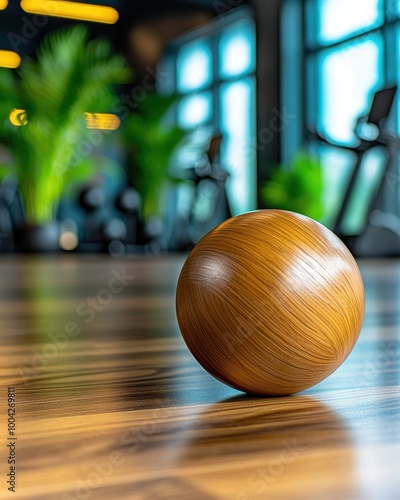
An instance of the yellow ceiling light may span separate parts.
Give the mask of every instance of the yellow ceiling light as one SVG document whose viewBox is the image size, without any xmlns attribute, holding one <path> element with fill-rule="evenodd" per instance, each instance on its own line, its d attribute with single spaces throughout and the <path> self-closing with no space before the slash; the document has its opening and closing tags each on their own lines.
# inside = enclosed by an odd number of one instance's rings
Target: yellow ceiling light
<svg viewBox="0 0 400 500">
<path fill-rule="evenodd" d="M 6 8 L 8 5 L 8 0 L 0 0 L 0 10 L 2 10 L 6 9 Z"/>
<path fill-rule="evenodd" d="M 21 59 L 19 55 L 15 52 L 7 50 L 0 50 L 0 67 L 11 68 L 13 69 L 18 67 L 21 63 Z"/>
<path fill-rule="evenodd" d="M 27 124 L 28 122 L 27 116 L 27 112 L 26 111 L 22 109 L 15 108 L 10 112 L 9 119 L 11 123 L 12 124 L 16 126 L 23 126 Z"/>
<path fill-rule="evenodd" d="M 121 122 L 118 116 L 114 114 L 98 113 L 85 113 L 86 126 L 88 129 L 107 130 L 117 130 L 119 127 Z M 16 126 L 25 126 L 28 122 L 27 114 L 26 110 L 15 108 L 10 112 L 9 119 L 12 124 Z"/>
<path fill-rule="evenodd" d="M 33 14 L 38 14 L 72 19 L 110 24 L 115 24 L 119 17 L 117 10 L 111 7 L 98 5 L 81 3 L 68 1 L 46 0 L 21 0 L 21 7 L 25 12 Z"/>
<path fill-rule="evenodd" d="M 120 124 L 120 120 L 118 116 L 114 114 L 96 113 L 85 113 L 86 125 L 87 129 L 111 130 L 115 130 L 119 128 Z"/>
</svg>

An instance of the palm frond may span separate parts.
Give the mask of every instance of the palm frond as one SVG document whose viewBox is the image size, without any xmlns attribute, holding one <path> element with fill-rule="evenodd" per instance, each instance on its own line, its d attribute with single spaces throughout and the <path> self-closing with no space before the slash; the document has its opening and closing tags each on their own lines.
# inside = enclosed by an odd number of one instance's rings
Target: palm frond
<svg viewBox="0 0 400 500">
<path fill-rule="evenodd" d="M 95 163 L 86 161 L 88 136 L 84 118 L 84 112 L 109 112 L 116 98 L 113 88 L 114 84 L 125 83 L 130 77 L 123 58 L 112 53 L 110 45 L 102 40 L 89 40 L 87 29 L 80 25 L 72 28 L 63 29 L 47 36 L 39 48 L 37 60 L 28 59 L 24 60 L 19 71 L 20 80 L 16 86 L 16 93 L 12 95 L 9 75 L 0 80 L 0 91 L 3 84 L 7 90 L 7 103 L 0 107 L 0 113 L 9 106 L 8 101 L 15 100 L 27 111 L 28 125 L 14 128 L 11 135 L 6 129 L 3 135 L 13 139 L 13 149 L 16 159 L 16 170 L 27 218 L 33 222 L 46 222 L 54 217 L 61 196 L 66 184 L 74 178 L 69 169 L 84 161 L 95 170 Z M 90 175 L 88 166 L 85 171 L 86 175 Z"/>
<path fill-rule="evenodd" d="M 324 212 L 323 201 L 323 182 L 322 167 L 318 160 L 304 153 L 299 153 L 294 157 L 292 165 L 288 168 L 281 165 L 276 168 L 270 180 L 264 184 L 261 190 L 262 196 L 266 204 L 267 208 L 273 208 L 287 210 L 299 213 L 320 221 L 323 219 Z"/>
<path fill-rule="evenodd" d="M 168 124 L 165 119 L 172 106 L 177 102 L 177 96 L 165 96 L 152 92 L 147 95 L 145 99 L 138 104 L 137 112 L 131 114 L 124 123 L 123 137 L 128 153 L 127 163 L 129 179 L 138 190 L 143 200 L 143 216 L 146 217 L 159 213 L 160 209 L 160 201 L 162 189 L 170 178 L 169 169 L 169 162 L 174 152 L 187 134 L 185 130 L 179 127 Z"/>
<path fill-rule="evenodd" d="M 15 129 L 10 122 L 9 117 L 11 111 L 15 108 L 21 108 L 22 104 L 16 85 L 15 78 L 13 72 L 7 69 L 1 68 L 0 71 L 0 143 L 10 146 L 11 141 L 11 137 Z"/>
</svg>

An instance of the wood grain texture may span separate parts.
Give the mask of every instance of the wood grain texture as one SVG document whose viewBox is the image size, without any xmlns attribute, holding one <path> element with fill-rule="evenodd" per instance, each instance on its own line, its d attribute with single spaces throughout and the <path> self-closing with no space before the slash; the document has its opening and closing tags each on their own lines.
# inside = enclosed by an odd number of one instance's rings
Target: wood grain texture
<svg viewBox="0 0 400 500">
<path fill-rule="evenodd" d="M 260 210 L 229 219 L 203 238 L 192 251 L 183 268 L 178 283 L 176 304 L 178 322 L 186 343 L 197 360 L 209 373 L 233 387 L 250 393 L 262 395 L 286 395 L 307 389 L 324 379 L 339 367 L 350 353 L 359 335 L 364 315 L 364 288 L 357 265 L 349 251 L 337 237 L 322 225 L 304 216 L 279 210 Z"/>
<path fill-rule="evenodd" d="M 400 426 L 400 262 L 365 261 L 360 264 L 366 288 L 366 318 L 360 338 L 350 356 L 338 370 L 320 384 L 298 395 L 280 398 L 257 398 L 247 396 L 218 382 L 198 365 L 184 344 L 177 326 L 174 308 L 176 284 L 184 259 L 172 257 L 118 260 L 87 256 L 3 257 L 0 264 L 0 497 L 36 500 L 143 500 L 254 500 L 263 499 L 303 500 L 326 499 L 399 500 Z M 9 493 L 5 484 L 6 462 L 6 398 L 8 385 L 16 386 L 17 406 L 17 493 Z M 108 287 L 111 277 L 124 269 L 133 279 L 88 323 L 89 317 L 77 315 L 77 307 Z M 62 332 L 67 324 L 74 321 L 81 327 L 81 332 L 55 353 L 51 348 L 49 333 Z"/>
</svg>

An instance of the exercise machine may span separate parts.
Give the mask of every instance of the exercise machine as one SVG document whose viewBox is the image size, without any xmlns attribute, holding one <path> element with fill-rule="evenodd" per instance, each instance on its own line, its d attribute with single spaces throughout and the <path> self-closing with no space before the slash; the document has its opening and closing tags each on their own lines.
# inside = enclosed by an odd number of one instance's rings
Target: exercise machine
<svg viewBox="0 0 400 500">
<path fill-rule="evenodd" d="M 369 113 L 360 117 L 357 121 L 354 132 L 358 142 L 356 146 L 349 146 L 335 143 L 317 132 L 311 132 L 309 138 L 320 143 L 354 153 L 356 157 L 356 162 L 345 189 L 340 208 L 334 221 L 332 229 L 346 244 L 353 253 L 358 256 L 395 256 L 400 255 L 400 213 L 398 159 L 398 155 L 400 144 L 400 138 L 389 130 L 388 119 L 393 107 L 397 87 L 393 86 L 377 91 L 374 95 Z M 363 169 L 366 168 L 367 154 L 375 148 L 380 148 L 383 158 L 383 164 L 372 193 L 365 192 L 364 196 L 368 196 L 363 204 L 366 208 L 362 215 L 363 225 L 356 233 L 348 232 L 345 222 L 354 210 L 361 209 L 354 206 L 354 198 L 356 191 L 360 193 Z"/>
</svg>

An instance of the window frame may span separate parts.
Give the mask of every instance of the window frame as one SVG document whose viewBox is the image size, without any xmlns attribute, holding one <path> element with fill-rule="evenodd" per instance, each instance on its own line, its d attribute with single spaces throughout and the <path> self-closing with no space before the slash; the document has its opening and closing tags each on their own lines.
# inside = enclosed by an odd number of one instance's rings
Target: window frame
<svg viewBox="0 0 400 500">
<path fill-rule="evenodd" d="M 158 89 L 163 93 L 175 93 L 180 99 L 175 107 L 171 118 L 174 123 L 179 123 L 179 105 L 182 99 L 187 99 L 193 96 L 209 92 L 211 96 L 211 118 L 200 124 L 188 129 L 188 131 L 195 130 L 199 127 L 210 127 L 216 135 L 222 133 L 221 106 L 221 89 L 227 84 L 232 84 L 243 81 L 254 80 L 254 100 L 253 105 L 255 109 L 253 118 L 254 140 L 256 135 L 258 117 L 257 116 L 257 25 L 254 10 L 248 6 L 241 6 L 224 15 L 212 20 L 205 25 L 179 37 L 168 45 L 160 67 L 161 71 L 166 70 L 170 76 L 170 80 L 166 85 L 160 84 Z M 223 76 L 220 71 L 220 37 L 233 25 L 248 20 L 253 24 L 255 41 L 254 52 L 254 63 L 252 67 L 235 76 Z M 182 91 L 178 87 L 178 69 L 179 53 L 182 47 L 189 44 L 201 40 L 207 40 L 210 46 L 212 75 L 211 82 L 198 88 Z M 253 193 L 247 203 L 252 205 L 253 209 L 258 207 L 257 179 L 258 175 L 257 164 L 255 159 L 254 164 L 254 171 L 248 173 L 255 178 L 252 184 Z"/>
<path fill-rule="evenodd" d="M 306 111 L 302 125 L 303 129 L 306 130 L 310 127 L 307 118 L 310 114 L 314 114 L 314 121 L 313 125 L 317 127 L 318 119 L 317 117 L 320 110 L 321 102 L 321 90 L 322 82 L 318 75 L 318 68 L 316 68 L 316 73 L 313 78 L 307 77 L 309 58 L 314 57 L 316 61 L 319 55 L 325 52 L 337 50 L 351 42 L 363 41 L 376 34 L 380 35 L 382 39 L 382 87 L 399 84 L 400 80 L 400 63 L 393 62 L 397 60 L 392 50 L 396 51 L 396 42 L 399 43 L 396 39 L 396 28 L 399 28 L 399 41 L 400 39 L 400 7 L 399 12 L 396 16 L 391 16 L 389 12 L 389 6 L 393 0 L 382 0 L 383 18 L 381 25 L 358 31 L 334 41 L 327 43 L 308 43 L 306 35 L 311 21 L 314 27 L 314 40 L 316 40 L 315 31 L 318 27 L 317 12 L 317 7 L 314 12 L 314 16 L 309 11 L 308 3 L 318 3 L 318 0 L 302 0 L 302 31 L 304 35 L 303 50 L 303 67 L 302 71 L 303 87 L 302 105 Z M 399 114 L 396 108 L 396 120 L 397 127 L 399 130 Z M 399 95 L 397 95 L 397 108 L 399 107 L 400 101 Z M 310 103 L 310 95 L 314 95 L 314 102 Z M 314 113 L 310 113 L 310 108 L 314 108 Z M 314 80 L 314 86 L 311 84 Z"/>
<path fill-rule="evenodd" d="M 383 15 L 381 24 L 367 29 L 362 29 L 328 43 L 316 43 L 316 32 L 319 28 L 317 8 L 310 12 L 310 2 L 316 3 L 317 0 L 283 0 L 281 14 L 281 58 L 282 62 L 281 79 L 282 104 L 296 119 L 283 130 L 281 154 L 283 162 L 288 164 L 297 151 L 306 149 L 318 154 L 321 147 L 315 140 L 312 133 L 321 124 L 322 110 L 322 82 L 318 59 L 325 52 L 337 50 L 350 43 L 368 39 L 375 34 L 381 35 L 382 39 L 380 49 L 382 56 L 382 75 L 380 87 L 400 86 L 400 62 L 398 57 L 400 53 L 400 4 L 394 14 L 393 9 L 396 2 L 389 0 L 382 0 Z M 396 211 L 398 194 L 396 190 L 385 190 L 385 198 L 383 202 L 386 209 Z M 392 117 L 398 134 L 400 132 L 400 93 L 398 91 Z M 296 47 L 283 33 L 290 31 L 296 34 Z M 309 64 L 310 58 L 314 58 L 314 69 Z M 324 133 L 323 129 L 318 129 L 318 132 Z M 311 28 L 311 35 L 307 34 Z"/>
</svg>

